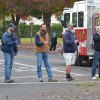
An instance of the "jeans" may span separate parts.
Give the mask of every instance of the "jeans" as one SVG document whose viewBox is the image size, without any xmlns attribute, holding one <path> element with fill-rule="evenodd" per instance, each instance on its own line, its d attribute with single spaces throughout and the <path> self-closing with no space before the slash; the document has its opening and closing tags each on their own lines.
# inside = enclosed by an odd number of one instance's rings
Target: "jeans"
<svg viewBox="0 0 100 100">
<path fill-rule="evenodd" d="M 42 60 L 43 60 L 45 66 L 48 76 L 48 78 L 52 78 L 53 77 L 50 65 L 48 61 L 48 53 L 42 52 L 44 53 L 36 53 L 37 61 L 37 70 L 38 78 L 42 78 L 42 72 L 41 68 Z"/>
<path fill-rule="evenodd" d="M 5 80 L 10 80 L 12 67 L 14 58 L 14 54 L 4 53 L 5 63 Z"/>
<path fill-rule="evenodd" d="M 98 73 L 100 78 L 100 52 L 96 51 L 94 51 L 94 58 L 92 66 L 92 77 L 96 75 L 96 70 L 98 64 Z"/>
</svg>

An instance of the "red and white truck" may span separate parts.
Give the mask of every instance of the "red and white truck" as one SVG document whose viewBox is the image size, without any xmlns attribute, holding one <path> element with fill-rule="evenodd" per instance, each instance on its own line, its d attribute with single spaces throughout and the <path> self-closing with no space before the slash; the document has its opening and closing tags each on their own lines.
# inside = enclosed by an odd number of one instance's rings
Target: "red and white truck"
<svg viewBox="0 0 100 100">
<path fill-rule="evenodd" d="M 100 0 L 89 0 L 85 1 L 79 1 L 74 3 L 73 8 L 64 8 L 61 18 L 62 22 L 63 32 L 63 34 L 66 29 L 66 25 L 64 24 L 71 22 L 69 23 L 73 23 L 75 27 L 75 33 L 78 39 L 80 44 L 78 48 L 78 57 L 77 61 L 79 61 L 79 64 L 85 63 L 89 62 L 90 64 L 93 58 L 93 35 L 96 31 L 96 29 L 99 25 L 100 27 Z"/>
</svg>

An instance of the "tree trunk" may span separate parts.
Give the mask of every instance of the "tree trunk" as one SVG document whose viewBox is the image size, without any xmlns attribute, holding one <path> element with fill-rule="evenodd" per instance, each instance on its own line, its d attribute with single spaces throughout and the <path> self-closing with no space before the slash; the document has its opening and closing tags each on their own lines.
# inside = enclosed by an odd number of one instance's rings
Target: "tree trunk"
<svg viewBox="0 0 100 100">
<path fill-rule="evenodd" d="M 47 27 L 47 31 L 48 31 L 49 36 L 51 37 L 51 28 L 50 28 L 50 24 L 51 24 L 51 13 L 45 12 L 43 13 L 43 20 Z M 49 40 L 50 40 L 50 39 Z M 49 41 L 50 42 L 50 41 Z"/>
<path fill-rule="evenodd" d="M 19 43 L 21 43 L 20 39 L 20 35 L 18 27 L 19 26 L 20 16 L 16 15 L 16 17 L 13 13 L 12 15 L 12 20 L 13 22 L 16 27 L 15 33 L 18 39 Z"/>
</svg>

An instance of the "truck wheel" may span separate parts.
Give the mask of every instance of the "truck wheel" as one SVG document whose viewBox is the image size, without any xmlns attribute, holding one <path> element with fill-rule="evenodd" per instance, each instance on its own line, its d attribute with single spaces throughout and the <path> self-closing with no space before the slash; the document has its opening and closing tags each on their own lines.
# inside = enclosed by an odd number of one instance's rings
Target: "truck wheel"
<svg viewBox="0 0 100 100">
<path fill-rule="evenodd" d="M 89 59 L 88 61 L 89 57 L 87 56 L 79 56 L 79 66 L 88 66 L 88 63 Z"/>
</svg>

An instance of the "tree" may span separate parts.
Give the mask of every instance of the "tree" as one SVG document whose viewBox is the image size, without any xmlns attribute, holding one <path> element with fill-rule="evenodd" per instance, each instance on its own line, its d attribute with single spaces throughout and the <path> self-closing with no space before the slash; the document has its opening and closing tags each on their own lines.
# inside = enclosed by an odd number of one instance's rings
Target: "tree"
<svg viewBox="0 0 100 100">
<path fill-rule="evenodd" d="M 30 15 L 31 15 L 35 14 L 37 17 L 37 13 L 35 13 L 37 9 L 34 9 L 33 11 L 33 6 L 34 2 L 35 4 L 39 2 L 40 3 L 42 3 L 46 1 L 47 0 L 1 0 L 1 2 L 6 6 L 4 7 L 8 10 L 6 11 L 9 11 L 12 18 L 12 21 L 17 28 L 16 29 L 17 36 L 19 39 L 20 42 L 20 35 L 18 31 L 18 27 L 20 19 L 21 18 L 26 18 Z M 42 16 L 42 15 L 40 12 L 39 14 Z"/>
<path fill-rule="evenodd" d="M 71 7 L 75 1 L 76 0 L 47 0 L 47 2 L 42 3 L 38 3 L 37 7 L 36 5 L 35 8 L 36 9 L 42 12 L 43 14 L 43 18 L 44 22 L 47 26 L 47 29 L 50 35 L 50 25 L 51 19 L 51 15 L 63 10 L 64 7 Z"/>
<path fill-rule="evenodd" d="M 12 17 L 12 20 L 13 22 L 17 27 L 18 28 L 20 18 L 23 18 L 23 16 L 25 16 L 24 18 L 28 16 L 31 15 L 31 16 L 35 16 L 39 18 L 42 16 L 43 13 L 43 18 L 44 22 L 47 26 L 47 29 L 50 34 L 50 29 L 51 15 L 63 10 L 64 7 L 68 7 L 72 6 L 75 0 L 1 0 L 4 4 L 6 9 L 9 11 Z M 19 33 L 18 35 L 17 33 L 18 37 L 19 37 Z M 18 33 L 18 31 L 16 32 Z"/>
<path fill-rule="evenodd" d="M 5 30 L 5 16 L 9 15 L 9 11 L 7 10 L 5 5 L 2 1 L 2 0 L 0 2 L 0 20 L 2 20 L 3 24 L 3 33 Z"/>
</svg>

